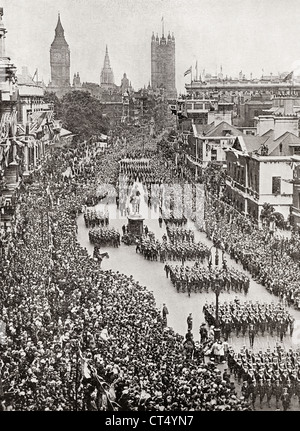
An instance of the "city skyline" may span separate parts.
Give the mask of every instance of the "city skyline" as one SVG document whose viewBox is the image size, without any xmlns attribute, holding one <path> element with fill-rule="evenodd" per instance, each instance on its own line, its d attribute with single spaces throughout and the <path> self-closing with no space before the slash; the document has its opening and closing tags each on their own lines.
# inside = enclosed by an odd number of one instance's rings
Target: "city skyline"
<svg viewBox="0 0 300 431">
<path fill-rule="evenodd" d="M 198 75 L 204 71 L 214 74 L 222 68 L 224 76 L 237 76 L 241 70 L 248 78 L 252 72 L 254 77 L 293 70 L 300 71 L 300 52 L 299 31 L 294 17 L 300 9 L 298 0 L 290 0 L 284 4 L 277 0 L 251 0 L 246 4 L 239 0 L 221 2 L 214 0 L 188 0 L 184 3 L 178 0 L 90 0 L 2 0 L 1 4 L 4 9 L 4 23 L 8 32 L 6 40 L 7 53 L 17 67 L 20 75 L 22 66 L 27 66 L 31 74 L 38 68 L 39 76 L 47 85 L 50 79 L 50 46 L 53 40 L 59 11 L 71 53 L 71 82 L 75 71 L 80 73 L 81 82 L 99 82 L 107 44 L 117 86 L 125 72 L 136 90 L 151 81 L 151 37 L 153 31 L 161 36 L 161 20 L 163 15 L 165 34 L 174 33 L 176 44 L 176 85 L 178 93 L 184 92 L 184 84 L 190 82 L 191 75 L 184 77 L 184 73 L 191 65 L 195 76 L 195 64 L 198 63 Z"/>
</svg>

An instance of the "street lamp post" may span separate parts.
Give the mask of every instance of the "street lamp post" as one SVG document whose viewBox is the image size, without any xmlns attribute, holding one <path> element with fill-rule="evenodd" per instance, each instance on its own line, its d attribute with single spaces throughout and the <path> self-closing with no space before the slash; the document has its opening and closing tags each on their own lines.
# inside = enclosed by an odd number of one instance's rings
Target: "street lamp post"
<svg viewBox="0 0 300 431">
<path fill-rule="evenodd" d="M 216 305 L 215 322 L 215 326 L 214 337 L 215 341 L 220 339 L 220 333 L 221 331 L 219 325 L 219 297 L 221 290 L 221 286 L 219 280 L 216 280 L 214 288 L 215 293 L 216 297 Z"/>
</svg>

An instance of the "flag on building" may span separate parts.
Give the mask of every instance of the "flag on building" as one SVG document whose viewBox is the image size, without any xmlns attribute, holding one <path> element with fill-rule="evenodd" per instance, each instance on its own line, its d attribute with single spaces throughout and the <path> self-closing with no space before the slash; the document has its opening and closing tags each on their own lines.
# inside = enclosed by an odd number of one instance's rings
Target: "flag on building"
<svg viewBox="0 0 300 431">
<path fill-rule="evenodd" d="M 190 66 L 190 68 L 184 72 L 184 76 L 185 76 L 192 73 L 192 66 Z"/>
<path fill-rule="evenodd" d="M 293 74 L 294 72 L 293 71 L 291 72 L 287 75 L 285 76 L 283 80 L 284 82 L 289 81 L 293 79 Z"/>
<path fill-rule="evenodd" d="M 91 373 L 89 369 L 87 360 L 83 357 L 81 350 L 79 348 L 79 354 L 81 365 L 81 372 L 83 377 L 87 379 L 90 379 L 91 377 Z"/>
<path fill-rule="evenodd" d="M 187 118 L 188 118 L 187 109 L 187 103 L 184 103 L 184 108 L 182 113 L 182 117 Z"/>
</svg>

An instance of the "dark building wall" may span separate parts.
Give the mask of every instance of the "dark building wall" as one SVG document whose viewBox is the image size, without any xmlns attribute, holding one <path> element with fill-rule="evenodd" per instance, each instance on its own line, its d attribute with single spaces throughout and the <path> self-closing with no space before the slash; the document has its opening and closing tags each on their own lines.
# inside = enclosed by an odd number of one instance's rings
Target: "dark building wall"
<svg viewBox="0 0 300 431">
<path fill-rule="evenodd" d="M 151 45 L 151 82 L 154 89 L 160 88 L 162 85 L 166 90 L 166 96 L 169 98 L 173 98 L 177 96 L 175 81 L 176 78 L 175 73 L 175 40 L 170 37 L 166 38 L 161 38 L 160 40 L 152 38 Z"/>
<path fill-rule="evenodd" d="M 264 111 L 270 109 L 272 106 L 272 102 L 268 103 L 264 103 L 263 101 L 260 103 L 248 101 L 247 103 L 237 105 L 237 110 L 238 116 L 235 120 L 236 125 L 240 126 L 241 127 L 253 127 L 255 126 L 254 122 L 254 118 L 264 113 Z"/>
<path fill-rule="evenodd" d="M 257 160 L 253 159 L 249 159 L 248 170 L 248 187 L 255 191 L 255 192 L 259 193 L 259 168 L 260 164 Z"/>
</svg>

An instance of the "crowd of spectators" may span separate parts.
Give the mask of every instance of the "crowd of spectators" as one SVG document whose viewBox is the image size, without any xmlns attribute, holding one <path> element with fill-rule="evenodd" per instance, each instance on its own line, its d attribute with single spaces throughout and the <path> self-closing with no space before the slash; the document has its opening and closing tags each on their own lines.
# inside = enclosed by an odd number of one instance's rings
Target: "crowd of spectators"
<svg viewBox="0 0 300 431">
<path fill-rule="evenodd" d="M 298 309 L 300 309 L 300 292 L 299 269 L 299 262 L 294 260 L 282 247 L 278 247 L 278 240 L 271 235 L 268 229 L 259 229 L 257 225 L 252 224 L 249 219 L 233 210 L 220 200 L 211 196 L 206 200 L 205 217 L 205 228 L 207 236 L 214 242 L 215 246 L 222 248 L 228 252 L 233 259 L 242 264 L 243 268 L 249 271 L 256 281 L 266 287 L 269 292 L 279 297 L 288 306 L 294 305 Z"/>
<path fill-rule="evenodd" d="M 131 277 L 116 272 L 102 271 L 97 263 L 76 241 L 77 228 L 76 219 L 84 204 L 86 195 L 91 189 L 95 191 L 101 182 L 116 184 L 118 167 L 117 152 L 111 148 L 103 155 L 87 153 L 85 144 L 65 149 L 55 149 L 49 154 L 40 170 L 34 174 L 32 185 L 27 185 L 17 204 L 16 219 L 0 271 L 0 319 L 5 326 L 6 340 L 1 345 L 1 410 L 34 411 L 95 410 L 145 410 L 158 411 L 221 410 L 249 410 L 248 404 L 239 398 L 231 384 L 223 380 L 215 365 L 204 364 L 201 359 L 186 358 L 183 345 L 183 337 L 164 325 L 160 311 L 156 308 L 153 294 Z M 75 166 L 72 179 L 61 175 L 68 167 Z M 120 139 L 117 145 L 123 145 Z"/>
</svg>

